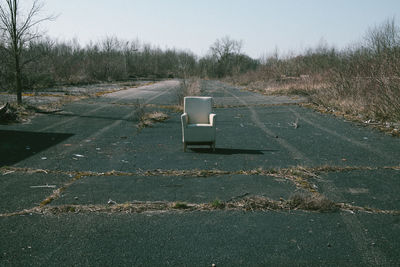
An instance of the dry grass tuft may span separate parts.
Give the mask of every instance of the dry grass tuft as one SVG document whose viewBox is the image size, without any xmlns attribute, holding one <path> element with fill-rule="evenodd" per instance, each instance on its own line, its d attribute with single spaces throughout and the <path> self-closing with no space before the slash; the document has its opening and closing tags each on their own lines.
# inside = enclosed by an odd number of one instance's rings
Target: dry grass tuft
<svg viewBox="0 0 400 267">
<path fill-rule="evenodd" d="M 180 86 L 177 91 L 176 94 L 178 105 L 183 106 L 184 101 L 184 97 L 189 96 L 197 96 L 201 94 L 201 86 L 200 79 L 196 78 L 192 78 L 188 79 L 183 79 L 180 84 Z"/>
<path fill-rule="evenodd" d="M 141 118 L 138 125 L 138 128 L 150 127 L 154 125 L 154 123 L 157 123 L 162 122 L 168 119 L 170 117 L 166 114 L 161 112 L 154 112 L 150 113 L 145 113 Z"/>
<path fill-rule="evenodd" d="M 324 196 L 320 194 L 311 194 L 301 193 L 297 193 L 290 197 L 290 199 L 286 202 L 287 206 L 291 209 L 297 209 L 314 211 L 323 212 L 329 212 L 336 211 L 340 208 L 339 207 L 336 203 L 328 199 Z"/>
<path fill-rule="evenodd" d="M 327 88 L 329 85 L 322 75 L 302 75 L 299 77 L 289 77 L 283 76 L 279 78 L 271 78 L 265 79 L 261 72 L 259 77 L 255 76 L 252 80 L 248 79 L 245 75 L 243 80 L 239 79 L 237 80 L 236 85 L 243 86 L 250 91 L 257 92 L 261 93 L 265 95 L 291 95 L 310 96 L 322 88 Z"/>
<path fill-rule="evenodd" d="M 35 111 L 31 106 L 27 105 L 18 105 L 15 103 L 6 103 L 5 105 L 1 105 L 0 108 L 0 123 L 7 124 L 20 122 L 24 122 L 25 121 L 31 116 L 35 113 Z"/>
<path fill-rule="evenodd" d="M 161 122 L 166 120 L 170 117 L 166 114 L 161 112 L 155 112 L 148 114 L 146 117 L 150 120 L 156 122 Z"/>
</svg>

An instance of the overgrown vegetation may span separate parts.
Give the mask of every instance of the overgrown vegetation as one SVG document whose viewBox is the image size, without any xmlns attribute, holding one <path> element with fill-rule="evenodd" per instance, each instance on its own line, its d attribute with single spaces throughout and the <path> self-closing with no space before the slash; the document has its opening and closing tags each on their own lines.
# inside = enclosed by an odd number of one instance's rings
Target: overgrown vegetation
<svg viewBox="0 0 400 267">
<path fill-rule="evenodd" d="M 211 203 L 211 207 L 215 209 L 224 209 L 226 204 L 222 201 L 218 199 L 217 199 L 212 202 Z"/>
<path fill-rule="evenodd" d="M 176 90 L 177 103 L 178 105 L 183 107 L 184 99 L 184 97 L 189 96 L 196 96 L 200 95 L 201 91 L 200 79 L 196 78 L 185 78 L 181 80 L 180 85 L 177 91 Z"/>
<path fill-rule="evenodd" d="M 185 203 L 180 202 L 176 202 L 173 206 L 174 209 L 189 209 L 189 206 Z"/>
<path fill-rule="evenodd" d="M 229 81 L 266 94 L 297 94 L 309 96 L 310 100 L 317 105 L 321 105 L 332 110 L 338 110 L 344 113 L 359 116 L 361 120 L 400 121 L 400 27 L 396 25 L 393 18 L 378 26 L 370 29 L 366 34 L 363 41 L 349 48 L 340 51 L 323 43 L 316 48 L 309 50 L 302 55 L 283 57 L 279 57 L 278 53 L 264 60 L 257 70 L 248 72 L 242 75 L 229 77 Z"/>
<path fill-rule="evenodd" d="M 289 200 L 287 202 L 287 206 L 293 209 L 311 210 L 313 211 L 326 212 L 338 210 L 338 205 L 334 202 L 328 199 L 324 196 L 320 194 L 312 194 L 306 193 L 302 192 L 304 193 L 297 193 L 291 196 Z"/>
</svg>

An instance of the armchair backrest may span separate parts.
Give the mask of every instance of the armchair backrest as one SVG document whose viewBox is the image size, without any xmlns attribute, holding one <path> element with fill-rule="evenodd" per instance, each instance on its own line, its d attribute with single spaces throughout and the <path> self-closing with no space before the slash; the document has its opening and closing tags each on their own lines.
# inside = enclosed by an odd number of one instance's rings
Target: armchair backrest
<svg viewBox="0 0 400 267">
<path fill-rule="evenodd" d="M 193 124 L 209 123 L 209 114 L 212 113 L 212 97 L 185 97 L 184 100 L 184 112 L 188 114 L 188 123 Z"/>
</svg>

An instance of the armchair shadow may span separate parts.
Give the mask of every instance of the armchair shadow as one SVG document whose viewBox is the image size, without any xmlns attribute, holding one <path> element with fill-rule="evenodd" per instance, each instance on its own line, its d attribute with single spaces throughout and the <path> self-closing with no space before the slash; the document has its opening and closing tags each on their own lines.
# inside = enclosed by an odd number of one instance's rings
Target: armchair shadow
<svg viewBox="0 0 400 267">
<path fill-rule="evenodd" d="M 212 154 L 229 155 L 242 154 L 257 155 L 261 155 L 265 154 L 262 152 L 277 152 L 277 150 L 265 150 L 245 149 L 241 149 L 221 148 L 216 148 L 214 152 L 212 149 L 206 148 L 191 148 L 189 149 L 197 153 L 208 153 Z"/>
</svg>

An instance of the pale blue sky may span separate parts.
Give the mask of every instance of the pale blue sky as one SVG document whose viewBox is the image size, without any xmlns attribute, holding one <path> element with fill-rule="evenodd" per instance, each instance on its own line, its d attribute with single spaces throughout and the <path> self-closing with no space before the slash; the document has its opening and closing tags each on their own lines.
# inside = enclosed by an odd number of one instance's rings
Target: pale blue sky
<svg viewBox="0 0 400 267">
<path fill-rule="evenodd" d="M 46 0 L 44 11 L 48 14 L 60 14 L 56 20 L 43 25 L 49 36 L 63 40 L 69 40 L 76 37 L 83 46 L 90 40 L 97 41 L 107 36 L 114 36 L 127 40 L 138 39 L 164 49 L 169 48 L 188 49 L 201 56 L 207 52 L 211 44 L 218 38 L 228 35 L 234 39 L 243 40 L 243 51 L 252 57 L 257 58 L 273 52 L 276 46 L 281 53 L 292 51 L 297 52 L 316 45 L 323 39 L 330 45 L 341 48 L 361 40 L 368 28 L 381 23 L 386 19 L 395 17 L 397 24 L 400 25 L 400 0 L 263 0 L 128 0 Z"/>
</svg>

